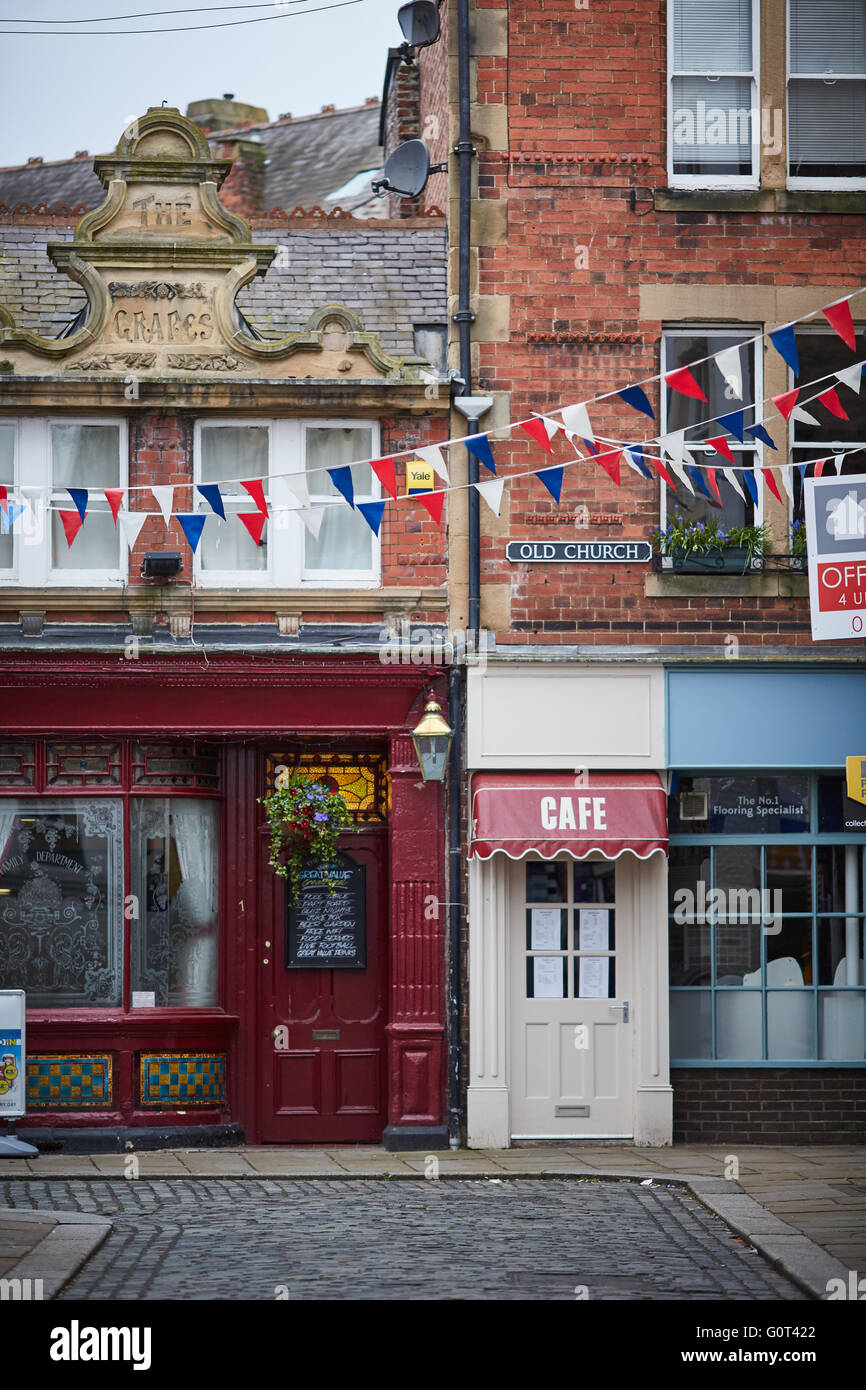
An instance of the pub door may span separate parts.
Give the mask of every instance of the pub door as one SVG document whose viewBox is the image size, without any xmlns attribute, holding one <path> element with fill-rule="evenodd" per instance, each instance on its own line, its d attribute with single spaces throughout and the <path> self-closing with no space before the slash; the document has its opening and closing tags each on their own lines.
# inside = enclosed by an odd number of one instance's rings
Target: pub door
<svg viewBox="0 0 866 1390">
<path fill-rule="evenodd" d="M 264 872 L 264 924 L 260 969 L 260 1106 L 262 1142 L 309 1144 L 380 1142 L 386 1119 L 387 912 L 387 833 L 383 830 L 366 830 L 341 838 L 339 849 L 364 872 L 356 877 L 357 899 L 365 904 L 365 963 L 363 967 L 341 966 L 288 968 L 287 913 L 288 885 L 268 868 Z M 334 900 L 332 918 L 347 921 L 355 909 Z"/>
</svg>

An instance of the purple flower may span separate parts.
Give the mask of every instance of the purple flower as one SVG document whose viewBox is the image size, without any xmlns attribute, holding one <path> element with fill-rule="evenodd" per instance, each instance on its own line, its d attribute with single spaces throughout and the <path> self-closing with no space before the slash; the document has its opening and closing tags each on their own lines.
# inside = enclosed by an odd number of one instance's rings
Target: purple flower
<svg viewBox="0 0 866 1390">
<path fill-rule="evenodd" d="M 314 820 L 317 822 L 323 822 L 328 820 L 327 814 L 322 812 L 316 812 L 314 815 Z"/>
</svg>

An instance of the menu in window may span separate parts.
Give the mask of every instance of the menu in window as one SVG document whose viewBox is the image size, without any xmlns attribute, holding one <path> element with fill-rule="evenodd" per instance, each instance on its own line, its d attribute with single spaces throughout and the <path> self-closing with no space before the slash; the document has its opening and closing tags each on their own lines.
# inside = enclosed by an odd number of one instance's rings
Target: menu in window
<svg viewBox="0 0 866 1390">
<path fill-rule="evenodd" d="M 609 909 L 589 909 L 581 908 L 579 914 L 579 950 L 609 950 Z"/>
<path fill-rule="evenodd" d="M 579 997 L 584 998 L 609 998 L 609 957 L 581 957 L 579 963 Z"/>
<path fill-rule="evenodd" d="M 533 962 L 533 994 L 535 998 L 564 998 L 563 973 L 563 961 L 561 957 L 534 957 Z"/>
<path fill-rule="evenodd" d="M 559 950 L 561 945 L 561 910 L 557 908 L 531 908 L 531 933 L 530 937 L 532 950 Z"/>
</svg>

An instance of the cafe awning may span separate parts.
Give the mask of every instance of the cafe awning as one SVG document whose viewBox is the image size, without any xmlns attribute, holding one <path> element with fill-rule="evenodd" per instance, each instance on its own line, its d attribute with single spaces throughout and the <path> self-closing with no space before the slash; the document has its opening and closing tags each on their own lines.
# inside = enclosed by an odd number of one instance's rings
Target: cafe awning
<svg viewBox="0 0 866 1390">
<path fill-rule="evenodd" d="M 666 794 L 657 773 L 597 773 L 570 774 L 478 773 L 472 779 L 471 806 L 470 856 L 487 859 L 498 852 L 518 861 L 532 852 L 548 859 L 564 851 L 579 860 L 597 851 L 610 860 L 629 853 L 644 861 L 654 854 L 667 852 Z"/>
</svg>

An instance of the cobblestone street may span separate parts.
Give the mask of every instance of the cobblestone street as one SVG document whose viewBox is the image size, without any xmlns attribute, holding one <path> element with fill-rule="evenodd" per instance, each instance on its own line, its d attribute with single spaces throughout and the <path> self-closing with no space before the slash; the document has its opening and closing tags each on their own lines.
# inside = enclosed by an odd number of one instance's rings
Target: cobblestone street
<svg viewBox="0 0 866 1390">
<path fill-rule="evenodd" d="M 17 1210 L 40 1208 L 104 1216 L 115 1229 L 62 1295 L 62 1299 L 109 1300 L 436 1299 L 639 1300 L 803 1300 L 802 1293 L 683 1190 L 628 1182 L 480 1178 L 431 1181 L 312 1180 L 14 1181 L 0 1184 L 0 1204 Z"/>
</svg>

